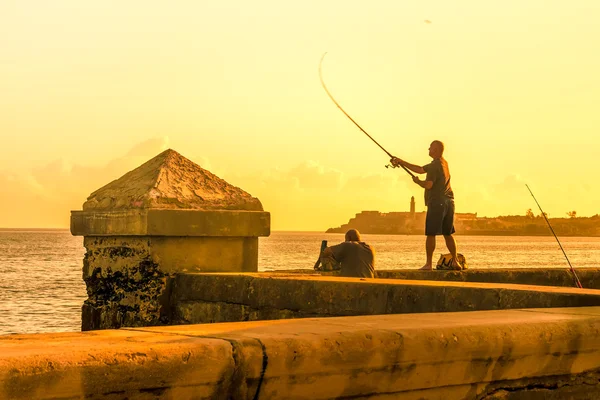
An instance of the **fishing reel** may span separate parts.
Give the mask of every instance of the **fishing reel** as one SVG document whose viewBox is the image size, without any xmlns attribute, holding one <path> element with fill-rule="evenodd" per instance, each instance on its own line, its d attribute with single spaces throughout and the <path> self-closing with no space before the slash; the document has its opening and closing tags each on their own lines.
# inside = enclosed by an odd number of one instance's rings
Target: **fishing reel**
<svg viewBox="0 0 600 400">
<path fill-rule="evenodd" d="M 408 169 L 403 165 L 399 164 L 400 165 L 395 165 L 391 163 L 390 164 L 386 164 L 385 166 L 386 170 L 388 168 L 401 168 L 407 172 L 412 178 L 415 178 L 415 175 Z"/>
<path fill-rule="evenodd" d="M 389 157 L 390 155 L 390 160 L 388 164 L 385 165 L 385 168 L 393 168 L 391 169 L 397 168 L 401 168 L 399 167 L 405 168 L 400 164 L 394 165 L 393 160 L 398 159 L 395 157 L 388 153 Z"/>
</svg>

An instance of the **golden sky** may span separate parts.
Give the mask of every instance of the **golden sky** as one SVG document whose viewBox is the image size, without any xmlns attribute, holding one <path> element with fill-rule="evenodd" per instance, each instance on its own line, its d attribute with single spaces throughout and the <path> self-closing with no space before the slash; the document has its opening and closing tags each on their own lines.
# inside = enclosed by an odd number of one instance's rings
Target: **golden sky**
<svg viewBox="0 0 600 400">
<path fill-rule="evenodd" d="M 550 217 L 559 217 L 573 209 L 581 216 L 600 213 L 597 156 L 600 145 L 600 51 L 600 0 L 437 0 L 406 2 L 394 0 L 214 1 L 54 1 L 3 0 L 0 9 L 0 227 L 68 227 L 70 209 L 79 209 L 90 193 L 169 147 L 259 198 L 272 214 L 272 230 L 321 230 L 342 224 L 360 210 L 405 211 L 413 194 L 419 211 L 423 209 L 422 192 L 402 170 L 386 170 L 387 156 L 341 114 L 320 86 L 317 63 L 325 50 L 324 76 L 329 88 L 349 114 L 393 154 L 417 164 L 428 163 L 427 148 L 432 139 L 444 140 L 459 212 L 476 212 L 482 216 L 521 214 L 536 206 L 525 186 L 527 182 Z"/>
</svg>

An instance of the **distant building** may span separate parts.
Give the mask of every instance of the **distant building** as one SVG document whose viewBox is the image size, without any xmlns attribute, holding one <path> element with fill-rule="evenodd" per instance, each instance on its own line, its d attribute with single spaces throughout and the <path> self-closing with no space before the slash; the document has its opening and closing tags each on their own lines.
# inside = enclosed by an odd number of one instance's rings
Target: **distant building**
<svg viewBox="0 0 600 400">
<path fill-rule="evenodd" d="M 394 212 L 384 213 L 377 211 L 363 211 L 357 214 L 346 223 L 336 228 L 330 228 L 326 232 L 337 233 L 344 233 L 349 229 L 354 228 L 365 234 L 394 234 L 405 235 L 412 234 L 423 235 L 424 231 L 426 215 L 425 211 L 417 212 L 414 197 L 410 198 L 409 212 Z M 468 235 L 492 235 L 529 236 L 548 235 L 548 227 L 544 219 L 540 216 L 533 217 L 526 215 L 514 215 L 491 217 L 478 217 L 477 213 L 456 213 L 454 223 L 457 234 Z M 558 235 L 571 236 L 577 236 L 600 237 L 600 213 L 590 217 L 564 218 L 551 218 L 553 228 Z"/>
<path fill-rule="evenodd" d="M 337 228 L 330 228 L 326 232 L 337 233 L 343 233 L 350 229 L 358 229 L 361 233 L 382 234 L 419 234 L 424 233 L 425 211 L 420 212 L 416 212 L 416 206 L 414 196 L 410 198 L 409 212 L 394 212 L 384 213 L 377 211 L 363 211 L 357 214 L 346 223 Z M 460 224 L 460 221 L 473 220 L 477 219 L 477 213 L 455 213 L 456 223 Z"/>
</svg>

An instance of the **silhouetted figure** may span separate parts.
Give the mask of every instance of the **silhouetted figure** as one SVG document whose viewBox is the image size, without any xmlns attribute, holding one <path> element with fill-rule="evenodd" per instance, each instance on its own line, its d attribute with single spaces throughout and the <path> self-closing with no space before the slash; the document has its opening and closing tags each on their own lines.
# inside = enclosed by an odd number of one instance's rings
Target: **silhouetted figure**
<svg viewBox="0 0 600 400">
<path fill-rule="evenodd" d="M 375 252 L 371 246 L 361 241 L 359 232 L 355 229 L 351 229 L 345 233 L 345 242 L 325 248 L 321 256 L 323 264 L 330 264 L 332 261 L 341 265 L 340 276 L 347 277 L 374 278 L 374 260 Z"/>
<path fill-rule="evenodd" d="M 436 245 L 436 235 L 443 235 L 448 249 L 452 257 L 452 266 L 456 269 L 463 269 L 458 259 L 456 241 L 452 235 L 455 231 L 454 226 L 454 215 L 455 211 L 454 196 L 450 183 L 450 175 L 447 162 L 443 157 L 444 145 L 441 141 L 434 140 L 429 147 L 429 156 L 434 160 L 430 163 L 423 166 L 414 165 L 395 157 L 390 160 L 394 166 L 403 166 L 418 174 L 426 174 L 426 180 L 421 180 L 416 176 L 412 178 L 414 182 L 425 189 L 425 202 L 427 209 L 425 233 L 427 237 L 426 242 L 426 264 L 420 269 L 431 270 L 433 264 L 432 260 Z"/>
</svg>

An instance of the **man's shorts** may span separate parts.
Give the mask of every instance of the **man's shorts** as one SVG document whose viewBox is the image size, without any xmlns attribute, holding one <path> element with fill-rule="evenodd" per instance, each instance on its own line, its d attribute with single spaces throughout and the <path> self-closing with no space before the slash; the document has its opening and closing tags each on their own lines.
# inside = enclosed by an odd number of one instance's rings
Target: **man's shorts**
<svg viewBox="0 0 600 400">
<path fill-rule="evenodd" d="M 450 235 L 455 233 L 454 224 L 454 218 L 455 208 L 453 199 L 443 199 L 445 200 L 434 201 L 436 200 L 430 201 L 427 211 L 425 233 L 427 236 L 442 235 Z"/>
</svg>

